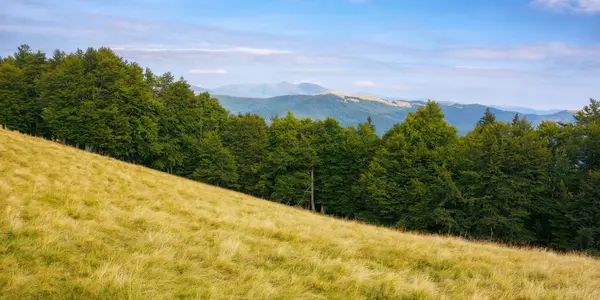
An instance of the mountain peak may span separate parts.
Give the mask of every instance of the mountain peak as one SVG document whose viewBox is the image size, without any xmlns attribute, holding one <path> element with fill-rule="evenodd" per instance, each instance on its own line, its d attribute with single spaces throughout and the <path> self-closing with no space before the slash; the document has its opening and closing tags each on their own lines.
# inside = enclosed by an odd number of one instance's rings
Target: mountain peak
<svg viewBox="0 0 600 300">
<path fill-rule="evenodd" d="M 232 96 L 239 97 L 243 97 L 264 98 L 288 95 L 313 95 L 321 93 L 328 89 L 313 83 L 302 83 L 296 84 L 284 81 L 274 84 L 247 84 L 229 85 L 210 90 L 211 94 Z"/>
</svg>

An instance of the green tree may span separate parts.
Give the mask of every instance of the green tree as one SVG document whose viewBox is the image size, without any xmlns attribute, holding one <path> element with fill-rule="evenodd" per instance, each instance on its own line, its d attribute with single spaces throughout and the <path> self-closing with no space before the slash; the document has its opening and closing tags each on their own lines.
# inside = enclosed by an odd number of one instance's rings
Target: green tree
<svg viewBox="0 0 600 300">
<path fill-rule="evenodd" d="M 225 145 L 235 157 L 238 165 L 238 172 L 239 176 L 238 183 L 240 191 L 256 196 L 266 196 L 261 193 L 263 189 L 260 178 L 264 170 L 268 152 L 269 143 L 266 122 L 263 118 L 255 114 L 249 114 L 231 116 L 227 125 L 223 133 L 223 140 Z"/>
<path fill-rule="evenodd" d="M 573 191 L 578 190 L 577 170 L 570 159 L 570 145 L 572 138 L 573 128 L 572 124 L 564 125 L 552 122 L 542 122 L 537 129 L 538 136 L 544 147 L 550 151 L 551 158 L 548 163 L 547 180 L 535 183 L 544 186 L 543 194 L 536 198 L 539 202 L 534 202 L 531 208 L 528 226 L 534 232 L 536 237 L 535 244 L 562 250 L 572 249 L 569 236 L 573 236 L 572 220 L 569 213 L 569 208 L 573 205 L 574 197 Z"/>
<path fill-rule="evenodd" d="M 20 111 L 22 110 L 19 99 L 21 98 L 22 82 L 23 72 L 16 66 L 13 56 L 0 60 L 0 123 L 3 128 L 7 128 L 15 130 L 22 130 L 26 128 L 24 123 L 20 116 Z"/>
<path fill-rule="evenodd" d="M 54 67 L 43 75 L 39 82 L 40 90 L 40 97 L 44 99 L 47 104 L 42 113 L 42 117 L 48 124 L 54 138 L 60 139 L 63 143 L 72 145 L 85 144 L 85 136 L 87 132 L 87 126 L 82 117 L 83 103 L 87 97 L 85 88 L 86 82 L 83 61 L 83 52 L 79 49 L 76 53 L 70 54 L 63 58 L 60 56 L 51 59 L 51 63 Z"/>
<path fill-rule="evenodd" d="M 460 187 L 468 212 L 464 222 L 468 227 L 468 233 L 474 237 L 503 240 L 524 243 L 535 241 L 535 228 L 543 211 L 542 206 L 546 205 L 548 173 L 553 156 L 530 123 L 516 115 L 511 124 L 499 123 L 487 112 L 472 132 L 462 139 L 457 156 L 455 180 Z M 532 214 L 537 210 L 540 214 Z"/>
<path fill-rule="evenodd" d="M 314 189 L 315 206 L 321 211 L 339 215 L 343 211 L 340 207 L 349 202 L 349 197 L 351 197 L 352 179 L 349 174 L 352 168 L 351 154 L 344 151 L 347 147 L 348 139 L 344 128 L 339 125 L 338 121 L 332 118 L 328 118 L 323 121 L 316 121 L 314 125 L 314 145 L 318 159 L 318 164 L 312 168 L 314 179 L 313 183 Z"/>
<path fill-rule="evenodd" d="M 108 48 L 93 49 L 89 48 L 85 53 L 81 51 L 65 57 L 58 51 L 50 62 L 55 67 L 40 80 L 41 96 L 48 104 L 42 115 L 49 125 L 56 137 L 79 147 L 130 161 L 142 162 L 148 159 L 156 149 L 160 103 L 153 99 L 151 91 L 147 88 L 142 70 L 138 65 L 124 61 Z"/>
<path fill-rule="evenodd" d="M 366 185 L 361 180 L 361 175 L 367 172 L 374 157 L 382 145 L 382 139 L 376 133 L 376 129 L 370 116 L 366 122 L 357 124 L 356 128 L 351 127 L 349 131 L 349 141 L 345 152 L 352 154 L 351 159 L 353 169 L 350 178 L 353 186 L 347 190 L 353 195 L 348 200 L 348 202 L 342 203 L 344 211 L 343 216 L 346 216 L 359 219 L 365 219 L 368 214 L 367 201 Z"/>
<path fill-rule="evenodd" d="M 181 80 L 174 82 L 174 78 L 169 72 L 153 80 L 153 92 L 157 100 L 162 103 L 162 107 L 159 124 L 158 151 L 152 165 L 156 168 L 171 173 L 184 176 L 189 175 L 197 168 L 191 163 L 195 156 L 199 154 L 199 146 L 203 131 L 203 108 L 200 99 L 194 95 L 185 81 Z"/>
<path fill-rule="evenodd" d="M 328 118 L 324 121 L 316 122 L 315 142 L 318 151 L 319 163 L 315 172 L 315 196 L 320 210 L 327 213 L 348 218 L 356 218 L 364 211 L 364 200 L 361 194 L 362 190 L 359 184 L 361 174 L 366 171 L 375 153 L 380 145 L 380 139 L 375 133 L 375 128 L 370 121 L 358 124 L 357 127 L 342 128 L 335 119 Z"/>
<path fill-rule="evenodd" d="M 270 149 L 267 161 L 266 171 L 262 178 L 264 182 L 265 194 L 272 200 L 292 205 L 310 208 L 311 201 L 311 172 L 317 164 L 317 150 L 314 145 L 314 130 L 313 121 L 309 119 L 298 119 L 289 111 L 286 117 L 273 117 L 269 130 L 269 141 Z"/>
<path fill-rule="evenodd" d="M 196 162 L 195 164 L 196 168 L 190 176 L 193 179 L 197 180 L 218 186 L 233 188 L 237 187 L 237 182 L 238 178 L 237 171 L 237 167 L 234 156 L 222 144 L 219 135 L 216 131 L 209 131 L 204 134 L 199 146 L 199 155 L 195 158 Z"/>
<path fill-rule="evenodd" d="M 0 67 L 0 107 L 2 110 L 0 122 L 10 129 L 17 130 L 29 134 L 48 137 L 49 133 L 48 129 L 44 121 L 41 117 L 41 112 L 45 106 L 44 99 L 39 97 L 39 90 L 37 86 L 37 82 L 47 68 L 47 62 L 46 55 L 39 51 L 34 53 L 28 45 L 20 45 L 13 56 L 2 60 Z"/>
<path fill-rule="evenodd" d="M 361 178 L 368 194 L 367 205 L 371 215 L 366 218 L 385 224 L 398 226 L 409 229 L 438 232 L 459 232 L 459 225 L 453 218 L 460 206 L 460 194 L 452 179 L 448 165 L 451 149 L 457 140 L 457 130 L 442 119 L 444 116 L 438 103 L 429 100 L 426 106 L 420 108 L 414 113 L 410 113 L 404 122 L 396 126 L 386 136 L 383 147 L 376 154 L 368 170 Z"/>
<path fill-rule="evenodd" d="M 575 236 L 572 242 L 573 248 L 578 249 L 600 251 L 600 103 L 594 99 L 590 99 L 590 104 L 585 107 L 575 115 L 574 142 L 578 150 L 576 153 L 574 163 L 578 168 L 578 176 L 580 183 L 580 188 L 576 193 L 574 202 L 570 209 L 570 214 L 574 227 Z"/>
</svg>

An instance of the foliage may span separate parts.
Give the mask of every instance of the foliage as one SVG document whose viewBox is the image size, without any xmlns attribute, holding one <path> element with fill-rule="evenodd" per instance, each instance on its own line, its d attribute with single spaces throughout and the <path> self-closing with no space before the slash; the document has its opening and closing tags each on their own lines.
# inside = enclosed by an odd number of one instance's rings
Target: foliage
<svg viewBox="0 0 600 300">
<path fill-rule="evenodd" d="M 384 143 L 375 156 L 370 166 L 361 179 L 366 187 L 368 195 L 367 209 L 372 212 L 369 220 L 415 230 L 441 232 L 456 232 L 458 225 L 454 217 L 460 204 L 460 195 L 450 175 L 450 170 L 448 166 L 451 148 L 457 141 L 456 129 L 443 120 L 444 116 L 439 105 L 431 101 L 414 113 L 410 113 L 405 121 L 389 131 Z"/>
<path fill-rule="evenodd" d="M 268 151 L 269 142 L 266 122 L 263 118 L 257 115 L 250 114 L 240 115 L 234 116 L 230 116 L 223 134 L 224 144 L 231 151 L 237 162 L 238 166 L 238 178 L 239 191 L 256 196 L 264 196 L 262 192 L 264 188 L 260 179 L 265 167 Z"/>
</svg>

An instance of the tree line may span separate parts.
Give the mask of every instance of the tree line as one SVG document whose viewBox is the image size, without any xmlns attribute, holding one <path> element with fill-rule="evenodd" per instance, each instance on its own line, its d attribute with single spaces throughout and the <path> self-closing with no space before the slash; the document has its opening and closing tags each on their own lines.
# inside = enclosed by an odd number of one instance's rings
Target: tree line
<svg viewBox="0 0 600 300">
<path fill-rule="evenodd" d="M 459 137 L 456 128 L 447 123 L 438 103 L 430 101 L 380 137 L 370 119 L 355 126 L 343 127 L 334 119 L 316 120 L 297 118 L 291 113 L 267 121 L 256 114 L 231 114 L 207 93 L 195 94 L 183 78 L 177 79 L 170 73 L 159 75 L 123 59 L 107 48 L 80 50 L 70 54 L 57 50 L 50 57 L 23 44 L 12 56 L 0 58 L 0 124 L 4 127 L 188 178 L 235 190 L 255 196 L 340 217 L 415 231 L 456 235 L 471 239 L 482 239 L 563 250 L 600 251 L 600 103 L 594 100 L 576 114 L 574 124 L 544 122 L 536 127 L 517 114 L 511 123 L 499 122 L 489 109 L 470 133 Z"/>
</svg>

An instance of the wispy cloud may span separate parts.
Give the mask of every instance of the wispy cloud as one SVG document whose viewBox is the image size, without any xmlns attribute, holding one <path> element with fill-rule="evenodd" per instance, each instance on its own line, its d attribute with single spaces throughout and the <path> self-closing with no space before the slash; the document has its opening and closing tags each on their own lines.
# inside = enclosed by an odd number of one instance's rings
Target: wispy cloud
<svg viewBox="0 0 600 300">
<path fill-rule="evenodd" d="M 188 71 L 190 72 L 188 73 L 197 74 L 216 75 L 228 74 L 227 73 L 227 71 L 223 69 L 216 69 L 212 70 L 208 69 L 193 69 Z"/>
<path fill-rule="evenodd" d="M 600 13 L 600 0 L 534 0 L 530 3 L 533 5 L 542 8 L 557 11 L 570 11 L 582 13 Z"/>
<path fill-rule="evenodd" d="M 119 51 L 147 52 L 192 52 L 215 53 L 240 53 L 256 55 L 266 55 L 287 54 L 292 53 L 291 51 L 274 49 L 243 47 L 217 48 L 176 48 L 154 47 L 110 47 L 114 50 Z"/>
<path fill-rule="evenodd" d="M 292 53 L 292 51 L 285 50 L 271 49 L 258 48 L 242 47 L 235 47 L 233 48 L 224 50 L 227 51 L 245 53 L 253 54 L 258 55 L 266 55 L 281 54 L 285 54 Z"/>
</svg>

